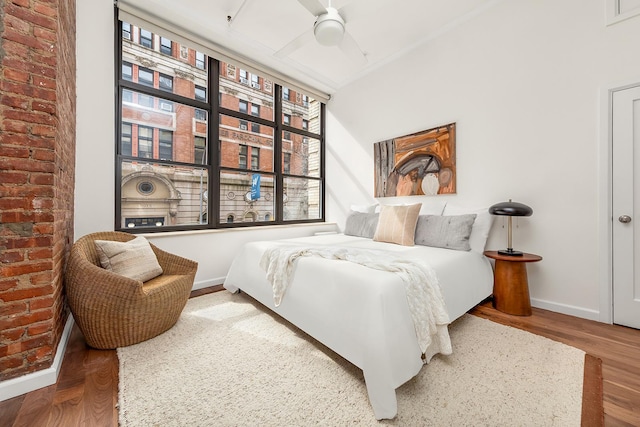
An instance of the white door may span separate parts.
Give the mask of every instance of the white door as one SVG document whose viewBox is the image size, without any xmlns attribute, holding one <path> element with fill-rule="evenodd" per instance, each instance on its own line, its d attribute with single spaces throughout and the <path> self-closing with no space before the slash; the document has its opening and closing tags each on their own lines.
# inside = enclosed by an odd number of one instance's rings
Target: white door
<svg viewBox="0 0 640 427">
<path fill-rule="evenodd" d="M 640 90 L 640 86 L 614 92 L 612 107 L 612 133 L 613 185 L 612 194 L 613 204 L 612 208 L 613 216 L 613 319 L 614 323 L 640 329 Z M 634 241 L 639 243 L 638 250 L 635 252 Z"/>
</svg>

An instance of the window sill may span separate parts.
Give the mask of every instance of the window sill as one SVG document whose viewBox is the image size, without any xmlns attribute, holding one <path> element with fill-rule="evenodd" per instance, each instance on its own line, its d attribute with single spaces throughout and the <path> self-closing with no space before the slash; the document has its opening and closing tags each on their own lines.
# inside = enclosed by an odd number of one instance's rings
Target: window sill
<svg viewBox="0 0 640 427">
<path fill-rule="evenodd" d="M 146 238 L 152 238 L 156 240 L 163 237 L 170 237 L 194 235 L 227 233 L 248 232 L 283 229 L 300 228 L 325 228 L 330 226 L 337 227 L 337 222 L 315 222 L 313 223 L 291 224 L 287 224 L 268 226 L 255 226 L 231 228 L 221 228 L 215 229 L 193 230 L 175 231 L 165 232 L 143 233 L 136 233 L 136 235 L 144 236 Z"/>
</svg>

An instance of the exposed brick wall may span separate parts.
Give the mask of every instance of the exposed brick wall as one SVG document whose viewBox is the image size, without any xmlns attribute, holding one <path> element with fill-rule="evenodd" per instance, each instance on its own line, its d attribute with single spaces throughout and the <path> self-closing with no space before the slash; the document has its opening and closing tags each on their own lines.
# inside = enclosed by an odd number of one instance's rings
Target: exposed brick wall
<svg viewBox="0 0 640 427">
<path fill-rule="evenodd" d="M 49 367 L 52 363 L 68 313 L 65 302 L 63 288 L 64 265 L 73 239 L 73 201 L 75 154 L 75 86 L 75 0 L 0 0 L 0 62 L 2 73 L 0 84 L 0 380 L 5 380 Z"/>
</svg>

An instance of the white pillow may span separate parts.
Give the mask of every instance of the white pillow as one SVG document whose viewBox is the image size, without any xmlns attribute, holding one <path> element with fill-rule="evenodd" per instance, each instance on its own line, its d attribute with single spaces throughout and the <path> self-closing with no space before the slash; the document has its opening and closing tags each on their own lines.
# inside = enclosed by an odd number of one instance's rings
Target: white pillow
<svg viewBox="0 0 640 427">
<path fill-rule="evenodd" d="M 442 215 L 446 207 L 446 201 L 435 201 L 430 199 L 427 203 L 423 202 L 420 210 L 420 215 Z"/>
<path fill-rule="evenodd" d="M 412 198 L 420 200 L 421 206 L 420 210 L 419 215 L 442 215 L 446 205 L 446 201 L 440 200 L 435 200 L 432 198 L 422 198 L 412 197 Z M 390 206 L 406 206 L 416 204 L 416 202 L 410 203 L 403 203 L 399 201 L 397 202 L 390 202 L 385 205 Z M 374 207 L 374 212 L 379 213 L 382 205 L 375 204 Z M 352 208 L 353 211 L 353 205 Z"/>
<path fill-rule="evenodd" d="M 373 238 L 374 241 L 388 242 L 406 246 L 414 246 L 415 231 L 421 203 L 412 205 L 382 205 L 375 234 Z"/>
<path fill-rule="evenodd" d="M 99 256 L 102 267 L 115 273 L 135 280 L 139 280 L 145 282 L 162 274 L 163 271 L 148 241 L 143 236 L 139 236 L 134 239 L 127 242 L 123 242 L 104 240 L 95 240 L 96 249 Z"/>
<path fill-rule="evenodd" d="M 354 212 L 365 213 L 375 213 L 376 209 L 378 205 L 376 202 L 375 204 L 367 205 L 351 205 L 350 210 Z"/>
<path fill-rule="evenodd" d="M 471 234 L 469 238 L 469 244 L 472 251 L 482 254 L 484 251 L 485 247 L 493 221 L 493 216 L 489 213 L 488 208 L 467 208 L 449 204 L 447 204 L 444 209 L 443 216 L 452 215 L 473 214 L 477 215 L 472 228 Z"/>
</svg>

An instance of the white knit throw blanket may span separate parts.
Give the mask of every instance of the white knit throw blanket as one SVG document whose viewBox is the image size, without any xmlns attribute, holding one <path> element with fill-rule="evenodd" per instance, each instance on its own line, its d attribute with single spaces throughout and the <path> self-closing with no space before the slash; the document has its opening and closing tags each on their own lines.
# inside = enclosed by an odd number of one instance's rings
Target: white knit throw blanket
<svg viewBox="0 0 640 427">
<path fill-rule="evenodd" d="M 272 284 L 275 305 L 279 306 L 290 282 L 296 259 L 305 256 L 315 256 L 329 259 L 350 261 L 374 269 L 393 272 L 401 278 L 405 285 L 407 301 L 416 332 L 421 351 L 426 355 L 426 363 L 434 353 L 451 354 L 452 350 L 447 326 L 450 322 L 435 272 L 429 267 L 411 260 L 402 259 L 390 254 L 351 248 L 315 247 L 274 247 L 266 250 L 260 262 L 261 268 L 267 272 L 267 280 Z"/>
</svg>

